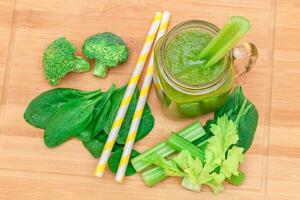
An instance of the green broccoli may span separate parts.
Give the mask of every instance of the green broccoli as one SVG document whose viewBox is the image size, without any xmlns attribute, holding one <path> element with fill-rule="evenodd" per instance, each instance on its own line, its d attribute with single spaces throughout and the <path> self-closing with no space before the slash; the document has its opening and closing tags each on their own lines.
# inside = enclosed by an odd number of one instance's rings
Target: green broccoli
<svg viewBox="0 0 300 200">
<path fill-rule="evenodd" d="M 99 77 L 103 78 L 106 76 L 108 68 L 115 67 L 119 64 L 127 61 L 129 53 L 128 47 L 126 45 L 123 40 L 116 35 L 112 33 L 108 32 L 103 32 L 105 33 L 100 33 L 87 38 L 82 47 L 83 54 L 90 59 L 95 59 L 94 74 Z"/>
<path fill-rule="evenodd" d="M 64 77 L 67 73 L 72 72 L 85 72 L 90 70 L 90 66 L 87 61 L 80 57 L 75 55 L 76 51 L 76 47 L 64 37 L 60 37 L 54 41 L 45 49 L 43 57 L 44 73 L 45 77 L 51 85 L 56 85 L 59 83 L 60 79 Z"/>
</svg>

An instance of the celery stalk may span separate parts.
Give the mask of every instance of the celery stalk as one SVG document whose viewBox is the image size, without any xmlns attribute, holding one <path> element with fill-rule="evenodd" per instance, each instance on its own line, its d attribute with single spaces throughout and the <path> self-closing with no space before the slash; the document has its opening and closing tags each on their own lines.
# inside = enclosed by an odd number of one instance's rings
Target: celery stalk
<svg viewBox="0 0 300 200">
<path fill-rule="evenodd" d="M 196 145 L 194 144 L 191 145 L 192 140 L 188 140 L 181 137 L 177 137 L 179 136 L 173 133 L 167 141 L 168 146 L 169 145 L 177 151 L 181 151 L 185 149 L 189 151 L 194 157 L 198 157 L 202 162 L 205 158 L 205 153 L 203 149 L 205 149 L 208 142 L 208 137 L 206 135 L 198 140 L 197 139 Z M 159 167 L 155 167 L 153 168 L 148 170 L 143 173 L 142 174 L 143 181 L 145 182 L 147 186 L 153 186 L 160 182 L 161 181 L 167 178 L 167 176 L 164 172 L 164 170 Z M 245 178 L 245 174 L 244 173 L 240 171 L 237 177 L 233 175 L 228 179 L 227 180 L 228 182 L 234 185 L 241 185 L 243 182 Z"/>
<path fill-rule="evenodd" d="M 167 144 L 173 148 L 177 151 L 187 150 L 190 152 L 193 157 L 198 158 L 202 161 L 200 162 L 205 162 L 205 154 L 204 150 L 191 143 L 191 142 L 176 134 L 171 134 L 171 135 L 167 141 Z"/>
<path fill-rule="evenodd" d="M 161 181 L 167 178 L 168 176 L 165 174 L 163 169 L 159 167 L 155 167 L 149 170 L 142 173 L 141 175 L 144 181 L 147 186 L 151 187 L 155 185 Z"/>
<path fill-rule="evenodd" d="M 143 180 L 147 186 L 153 186 L 160 182 L 161 181 L 167 178 L 167 176 L 164 172 L 160 167 L 155 167 L 153 168 L 148 170 L 141 174 L 143 179 Z M 202 152 L 200 154 L 201 158 L 199 158 L 203 163 L 204 155 L 204 151 L 201 149 L 205 149 L 202 147 L 205 147 L 207 143 L 207 139 L 196 145 L 199 150 L 199 146 L 200 147 Z M 191 140 L 187 140 L 185 141 L 191 142 Z M 168 140 L 168 142 L 170 146 L 170 142 Z M 193 155 L 191 151 L 190 151 L 193 156 L 196 156 L 194 155 Z"/>
<path fill-rule="evenodd" d="M 238 16 L 234 16 L 229 19 L 229 20 L 216 36 L 209 43 L 203 50 L 200 54 L 198 59 L 203 62 L 205 62 L 205 67 L 209 67 L 215 64 L 223 58 L 238 42 L 249 30 L 250 28 L 250 24 L 248 20 L 246 18 Z"/>
<path fill-rule="evenodd" d="M 176 150 L 167 145 L 165 141 L 160 143 L 143 153 L 136 157 L 132 159 L 131 158 L 131 162 L 136 171 L 139 172 L 143 170 L 152 164 L 147 157 L 154 153 L 155 153 L 161 156 L 161 157 L 165 157 L 175 152 Z M 195 122 L 183 129 L 179 132 L 177 134 L 189 141 L 194 141 L 206 134 L 205 133 L 205 131 L 201 125 L 200 122 Z"/>
<path fill-rule="evenodd" d="M 237 176 L 233 175 L 228 179 L 226 180 L 233 185 L 238 186 L 242 184 L 244 182 L 245 178 L 245 173 L 244 173 L 240 171 L 239 170 L 239 174 Z"/>
</svg>

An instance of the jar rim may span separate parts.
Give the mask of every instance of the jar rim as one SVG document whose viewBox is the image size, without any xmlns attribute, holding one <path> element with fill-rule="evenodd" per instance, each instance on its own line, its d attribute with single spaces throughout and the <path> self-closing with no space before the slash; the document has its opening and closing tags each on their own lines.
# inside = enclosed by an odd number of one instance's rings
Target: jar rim
<svg viewBox="0 0 300 200">
<path fill-rule="evenodd" d="M 230 72 L 230 67 L 232 60 L 232 50 L 225 56 L 225 67 L 222 73 L 214 80 L 204 84 L 194 85 L 186 83 L 180 80 L 174 76 L 166 66 L 165 61 L 165 56 L 161 52 L 166 49 L 170 41 L 179 33 L 183 30 L 190 28 L 200 28 L 205 30 L 215 35 L 221 30 L 215 25 L 209 22 L 201 20 L 189 20 L 180 23 L 174 27 L 162 38 L 162 42 L 159 50 L 160 52 L 158 55 L 159 59 L 159 66 L 162 66 L 163 75 L 166 76 L 165 79 L 166 81 L 171 82 L 180 88 L 178 89 L 185 90 L 182 92 L 193 93 L 196 91 L 201 91 L 209 89 L 216 89 L 220 87 L 224 83 L 228 76 Z"/>
</svg>

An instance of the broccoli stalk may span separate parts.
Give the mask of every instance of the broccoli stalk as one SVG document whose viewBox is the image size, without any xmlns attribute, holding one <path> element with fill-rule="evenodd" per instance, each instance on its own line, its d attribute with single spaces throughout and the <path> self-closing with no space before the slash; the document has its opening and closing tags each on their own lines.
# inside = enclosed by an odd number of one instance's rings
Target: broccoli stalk
<svg viewBox="0 0 300 200">
<path fill-rule="evenodd" d="M 64 37 L 60 37 L 54 41 L 45 49 L 43 57 L 44 73 L 45 77 L 51 85 L 57 85 L 61 79 L 67 74 L 71 72 L 85 72 L 90 70 L 90 66 L 87 61 L 80 57 L 75 55 L 76 51 L 76 47 Z"/>
<path fill-rule="evenodd" d="M 95 62 L 93 74 L 99 77 L 104 78 L 106 77 L 107 73 L 107 71 L 109 67 L 105 65 L 106 64 L 102 62 L 98 59 L 96 59 Z"/>
<path fill-rule="evenodd" d="M 109 68 L 115 67 L 120 64 L 128 60 L 129 51 L 126 45 L 123 40 L 116 35 L 112 33 L 108 32 L 104 32 L 91 36 L 87 39 L 85 41 L 82 47 L 83 54 L 90 59 L 95 59 L 94 74 L 95 75 L 101 78 L 105 77 Z"/>
<path fill-rule="evenodd" d="M 79 56 L 75 56 L 74 60 L 75 64 L 74 67 L 73 72 L 86 72 L 90 70 L 90 66 L 89 62 L 84 59 L 83 58 Z"/>
</svg>

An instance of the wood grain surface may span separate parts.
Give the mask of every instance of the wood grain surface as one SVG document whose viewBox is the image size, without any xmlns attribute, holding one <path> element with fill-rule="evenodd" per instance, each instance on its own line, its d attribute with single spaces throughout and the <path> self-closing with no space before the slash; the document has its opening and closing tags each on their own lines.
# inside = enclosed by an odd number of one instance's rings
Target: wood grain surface
<svg viewBox="0 0 300 200">
<path fill-rule="evenodd" d="M 277 200 L 300 199 L 300 107 L 300 88 L 298 84 L 300 77 L 300 0 L 254 0 L 250 1 L 236 0 L 149 0 L 145 1 L 133 0 L 105 0 L 0 0 L 0 81 L 1 103 L 0 118 L 0 200 L 39 200 L 110 199 L 173 199 L 228 199 L 259 200 L 264 199 Z M 41 60 L 42 52 L 49 42 L 62 35 L 66 36 L 80 49 L 83 40 L 90 35 L 98 32 L 111 31 L 121 36 L 129 46 L 131 54 L 128 62 L 116 69 L 111 69 L 106 80 L 100 80 L 90 73 L 69 75 L 61 82 L 60 87 L 71 87 L 89 90 L 99 88 L 108 89 L 111 84 L 116 83 L 119 87 L 128 81 L 144 39 L 155 11 L 169 10 L 172 14 L 170 28 L 182 21 L 190 19 L 203 19 L 221 26 L 231 15 L 243 15 L 251 21 L 252 28 L 244 40 L 254 42 L 259 50 L 259 60 L 251 72 L 240 82 L 244 89 L 246 96 L 258 107 L 260 118 L 253 146 L 247 154 L 241 169 L 248 175 L 245 183 L 240 187 L 226 186 L 226 191 L 216 196 L 206 188 L 200 193 L 189 192 L 180 187 L 179 180 L 170 178 L 151 189 L 146 187 L 138 175 L 126 179 L 125 184 L 117 184 L 113 179 L 113 175 L 107 171 L 102 179 L 93 176 L 97 160 L 92 158 L 79 141 L 72 140 L 57 148 L 49 149 L 43 144 L 42 131 L 32 127 L 24 121 L 22 115 L 30 100 L 43 91 L 52 88 L 43 77 Z M 182 120 L 176 122 L 164 116 L 152 88 L 148 101 L 156 118 L 154 130 L 143 140 L 135 145 L 137 149 L 143 151 L 164 138 L 172 131 L 178 130 L 196 119 Z M 204 116 L 197 119 L 204 123 L 210 116 Z"/>
</svg>

